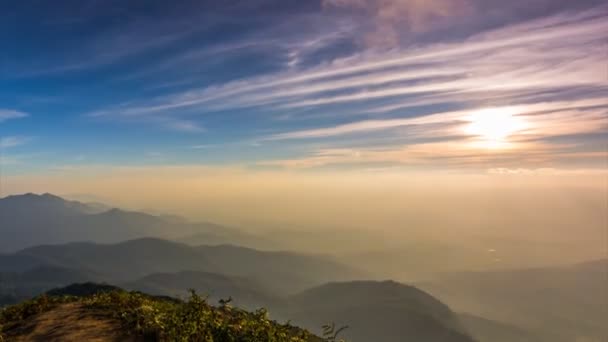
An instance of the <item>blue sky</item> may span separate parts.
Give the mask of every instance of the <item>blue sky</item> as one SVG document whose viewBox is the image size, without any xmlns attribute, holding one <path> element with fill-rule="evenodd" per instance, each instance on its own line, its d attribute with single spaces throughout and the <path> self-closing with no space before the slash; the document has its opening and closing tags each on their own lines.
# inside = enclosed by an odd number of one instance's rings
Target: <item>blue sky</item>
<svg viewBox="0 0 608 342">
<path fill-rule="evenodd" d="M 47 172 L 58 168 L 101 165 L 240 165 L 253 168 L 303 169 L 332 168 L 406 168 L 472 170 L 599 169 L 606 167 L 607 86 L 606 37 L 608 30 L 608 6 L 605 1 L 392 0 L 246 1 L 108 1 L 14 1 L 0 4 L 0 129 L 3 165 L 8 173 Z"/>
</svg>

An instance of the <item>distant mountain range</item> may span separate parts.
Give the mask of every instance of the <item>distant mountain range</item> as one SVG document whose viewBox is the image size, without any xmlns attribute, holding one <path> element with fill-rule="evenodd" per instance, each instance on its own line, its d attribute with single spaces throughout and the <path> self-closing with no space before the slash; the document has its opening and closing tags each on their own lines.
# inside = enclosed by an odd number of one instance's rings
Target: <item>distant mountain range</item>
<svg viewBox="0 0 608 342">
<path fill-rule="evenodd" d="M 392 282 L 365 282 L 353 280 L 367 278 L 366 274 L 326 256 L 274 251 L 264 251 L 216 242 L 248 240 L 253 242 L 253 237 L 229 228 L 208 224 L 192 224 L 179 219 L 113 209 L 64 200 L 56 196 L 27 194 L 0 199 L 1 247 L 12 252 L 0 255 L 0 304 L 11 304 L 56 287 L 85 281 L 103 282 L 153 294 L 179 297 L 186 295 L 188 289 L 194 289 L 212 302 L 233 297 L 235 305 L 250 309 L 265 307 L 270 309 L 275 319 L 296 321 L 318 333 L 321 324 L 334 322 L 351 326 L 345 333 L 353 341 L 371 341 L 380 335 L 383 342 L 402 341 L 403 336 L 431 342 L 472 341 L 449 308 L 429 295 L 415 288 Z M 190 244 L 166 240 L 160 237 L 177 239 Z"/>
<path fill-rule="evenodd" d="M 245 277 L 264 286 L 275 293 L 284 294 L 297 291 L 332 280 L 344 280 L 361 278 L 365 275 L 328 257 L 284 252 L 265 252 L 247 248 L 228 245 L 195 247 L 155 238 L 143 238 L 115 244 L 71 243 L 60 245 L 45 245 L 27 248 L 10 255 L 0 255 L 0 271 L 10 272 L 30 270 L 34 267 L 48 266 L 82 270 L 98 275 L 109 282 L 116 283 L 128 282 L 155 273 L 173 273 L 185 271 L 195 271 L 210 272 L 238 277 Z"/>
<path fill-rule="evenodd" d="M 1 282 L 0 290 L 7 305 L 55 287 L 64 286 L 73 282 L 102 281 L 151 294 L 183 297 L 191 287 L 214 303 L 221 299 L 233 298 L 235 305 L 249 309 L 264 307 L 269 308 L 273 318 L 282 321 L 290 320 L 317 333 L 322 325 L 332 322 L 351 327 L 343 333 L 353 341 L 375 341 L 373 337 L 381 336 L 384 342 L 402 341 L 404 336 L 411 336 L 412 340 L 435 342 L 473 342 L 455 314 L 444 304 L 424 292 L 413 287 L 393 282 L 351 281 L 336 282 L 303 290 L 303 285 L 311 286 L 338 279 L 358 276 L 351 269 L 321 257 L 282 252 L 263 252 L 234 246 L 194 247 L 158 239 L 146 238 L 108 245 L 85 243 L 32 247 L 13 254 L 0 256 L 0 265 L 11 264 L 10 271 L 0 269 L 0 279 L 11 280 Z M 24 269 L 17 272 L 21 260 Z"/>
<path fill-rule="evenodd" d="M 274 319 L 289 320 L 318 334 L 321 324 L 333 322 L 338 326 L 349 325 L 344 335 L 351 342 L 379 341 L 472 342 L 472 336 L 481 342 L 557 342 L 576 341 L 603 342 L 602 337 L 608 334 L 602 318 L 608 317 L 608 298 L 606 283 L 608 276 L 608 259 L 569 266 L 496 271 L 447 273 L 432 280 L 416 283 L 414 287 L 391 281 L 362 281 L 371 277 L 368 273 L 350 266 L 347 258 L 339 259 L 329 256 L 280 251 L 265 251 L 241 246 L 267 246 L 277 248 L 270 239 L 209 223 L 193 223 L 171 216 L 158 216 L 65 200 L 56 196 L 27 194 L 0 199 L 0 266 L 0 306 L 15 303 L 53 288 L 90 281 L 115 285 L 156 295 L 183 297 L 190 288 L 207 297 L 211 303 L 231 297 L 236 305 L 248 309 L 269 308 Z M 417 259 L 410 257 L 392 259 L 391 267 L 408 269 Z"/>
<path fill-rule="evenodd" d="M 158 216 L 140 212 L 127 211 L 95 203 L 90 204 L 67 200 L 51 194 L 25 194 L 5 197 L 0 200 L 0 236 L 0 252 L 10 252 L 37 245 L 87 241 L 101 243 L 113 243 L 145 237 L 154 237 L 209 245 L 230 243 L 244 246 L 261 247 L 269 246 L 272 244 L 259 237 L 231 228 L 215 224 L 203 222 L 192 223 L 174 216 L 162 215 Z"/>
</svg>

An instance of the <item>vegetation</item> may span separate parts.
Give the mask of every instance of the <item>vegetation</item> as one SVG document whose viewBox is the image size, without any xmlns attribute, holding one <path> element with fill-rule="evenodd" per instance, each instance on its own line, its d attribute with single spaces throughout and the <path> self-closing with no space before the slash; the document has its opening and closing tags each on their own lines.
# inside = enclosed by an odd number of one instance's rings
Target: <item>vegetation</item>
<svg viewBox="0 0 608 342">
<path fill-rule="evenodd" d="M 43 295 L 17 305 L 0 310 L 0 341 L 4 341 L 2 336 L 20 323 L 37 314 L 48 311 L 63 304 L 78 302 L 87 308 L 117 320 L 129 335 L 136 336 L 148 341 L 200 341 L 253 342 L 258 341 L 287 342 L 324 341 L 304 330 L 294 327 L 289 324 L 279 324 L 269 319 L 266 310 L 260 309 L 254 312 L 249 312 L 230 306 L 230 300 L 221 301 L 219 307 L 213 307 L 193 291 L 188 301 L 169 300 L 165 298 L 154 297 L 138 292 L 128 292 L 121 290 L 111 290 L 83 297 L 68 295 L 55 296 Z M 330 341 L 336 341 L 334 333 Z"/>
</svg>

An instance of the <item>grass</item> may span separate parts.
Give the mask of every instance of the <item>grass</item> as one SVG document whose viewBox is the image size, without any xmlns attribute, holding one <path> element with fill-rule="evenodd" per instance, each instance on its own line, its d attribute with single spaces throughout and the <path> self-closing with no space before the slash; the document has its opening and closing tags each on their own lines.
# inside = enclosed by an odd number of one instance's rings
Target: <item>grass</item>
<svg viewBox="0 0 608 342">
<path fill-rule="evenodd" d="M 43 295 L 19 304 L 5 308 L 0 311 L 0 341 L 6 342 L 5 333 L 34 315 L 48 311 L 62 304 L 77 302 L 94 311 L 115 319 L 120 322 L 124 331 L 130 335 L 142 338 L 147 341 L 246 342 L 257 342 L 261 341 L 276 342 L 336 341 L 336 336 L 331 336 L 327 339 L 322 339 L 289 324 L 280 324 L 269 319 L 266 310 L 260 309 L 254 312 L 249 312 L 230 306 L 230 300 L 221 302 L 219 307 L 210 306 L 206 301 L 192 290 L 189 300 L 180 301 L 154 297 L 136 292 L 128 292 L 120 290 L 115 290 L 81 297 L 65 295 L 61 296 L 53 296 Z"/>
</svg>

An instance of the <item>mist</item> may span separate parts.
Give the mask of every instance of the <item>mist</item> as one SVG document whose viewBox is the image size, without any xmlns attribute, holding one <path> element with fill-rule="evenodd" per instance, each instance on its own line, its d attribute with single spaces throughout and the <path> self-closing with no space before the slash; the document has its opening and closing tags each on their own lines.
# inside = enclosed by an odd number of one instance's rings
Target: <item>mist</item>
<svg viewBox="0 0 608 342">
<path fill-rule="evenodd" d="M 66 197 L 87 202 L 96 201 L 111 206 L 182 216 L 192 221 L 212 222 L 238 228 L 249 233 L 273 238 L 272 248 L 335 255 L 382 278 L 417 279 L 439 271 L 488 269 L 563 264 L 599 258 L 606 256 L 607 197 L 605 192 L 606 176 L 604 172 L 541 170 L 505 172 L 464 173 L 380 170 L 362 172 L 249 170 L 241 168 L 165 167 L 67 169 L 43 176 L 33 174 L 9 177 L 4 188 L 11 193 L 40 192 L 58 193 Z M 410 260 L 412 267 L 390 264 L 396 256 Z"/>
</svg>

